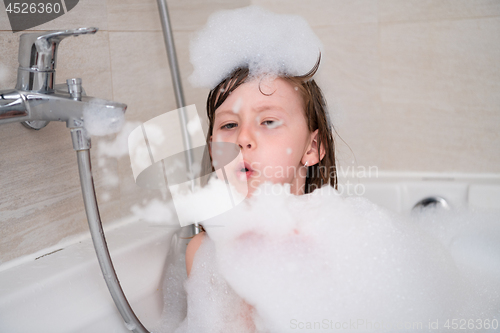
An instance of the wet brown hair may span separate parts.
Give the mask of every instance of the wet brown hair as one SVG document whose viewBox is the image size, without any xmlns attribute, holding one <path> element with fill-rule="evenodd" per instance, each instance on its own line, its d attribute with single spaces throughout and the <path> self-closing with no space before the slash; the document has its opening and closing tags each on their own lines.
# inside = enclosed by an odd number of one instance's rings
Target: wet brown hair
<svg viewBox="0 0 500 333">
<path fill-rule="evenodd" d="M 325 156 L 315 165 L 308 167 L 305 185 L 305 194 L 310 193 L 328 183 L 337 190 L 337 178 L 335 154 L 334 142 L 332 132 L 334 130 L 329 120 L 327 107 L 325 98 L 320 88 L 312 78 L 318 69 L 321 57 L 321 53 L 316 63 L 312 69 L 306 74 L 299 76 L 278 75 L 278 77 L 285 79 L 294 87 L 300 91 L 304 102 L 305 114 L 307 121 L 308 131 L 313 132 L 318 129 L 317 145 L 318 151 L 318 156 L 321 156 L 320 151 L 322 145 L 325 150 Z M 208 146 L 212 135 L 215 118 L 215 111 L 227 99 L 229 95 L 249 78 L 249 71 L 248 67 L 240 67 L 236 69 L 215 87 L 210 92 L 207 99 L 206 110 L 209 123 L 206 141 Z M 204 176 L 201 181 L 203 186 L 207 184 L 210 174 L 216 170 L 213 168 L 211 156 L 206 148 L 202 162 L 202 167 Z"/>
</svg>

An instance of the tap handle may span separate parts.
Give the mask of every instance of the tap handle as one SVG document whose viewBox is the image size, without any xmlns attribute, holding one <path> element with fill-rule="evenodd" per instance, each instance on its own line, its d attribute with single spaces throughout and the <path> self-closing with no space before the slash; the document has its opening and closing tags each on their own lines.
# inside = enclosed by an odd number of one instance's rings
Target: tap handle
<svg viewBox="0 0 500 333">
<path fill-rule="evenodd" d="M 36 39 L 45 41 L 47 43 L 59 42 L 66 37 L 72 36 L 76 36 L 84 34 L 93 34 L 97 32 L 99 28 L 95 28 L 91 27 L 92 28 L 81 28 L 70 30 L 51 31 L 45 32 L 39 35 Z"/>
<path fill-rule="evenodd" d="M 38 71 L 54 71 L 56 66 L 57 48 L 61 40 L 70 36 L 78 36 L 84 34 L 93 34 L 97 32 L 99 28 L 92 27 L 88 28 L 81 28 L 69 30 L 51 31 L 39 33 L 26 33 L 21 35 L 19 47 L 19 67 L 28 70 L 30 69 Z"/>
</svg>

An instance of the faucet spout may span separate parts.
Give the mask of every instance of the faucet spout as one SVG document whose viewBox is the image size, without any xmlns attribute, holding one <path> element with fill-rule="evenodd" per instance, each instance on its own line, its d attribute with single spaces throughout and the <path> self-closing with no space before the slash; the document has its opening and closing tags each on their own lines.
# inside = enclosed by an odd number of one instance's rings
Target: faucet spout
<svg viewBox="0 0 500 333">
<path fill-rule="evenodd" d="M 100 113 L 104 113 L 118 110 L 125 114 L 127 106 L 124 104 L 92 97 L 85 96 L 81 96 L 81 100 L 75 100 L 68 94 L 57 93 L 48 95 L 44 94 L 34 93 L 26 92 L 26 101 L 30 114 L 30 120 L 57 121 L 65 121 L 68 128 L 83 127 L 83 118 L 85 109 L 92 109 Z"/>
<path fill-rule="evenodd" d="M 76 128 L 84 126 L 84 110 L 91 109 L 95 112 L 104 114 L 111 113 L 115 114 L 118 112 L 125 113 L 127 105 L 125 104 L 87 96 L 81 96 L 78 100 L 69 93 L 58 91 L 52 94 L 46 94 L 27 91 L 9 90 L 7 91 L 0 91 L 0 124 L 15 122 L 32 121 L 65 121 L 68 128 Z"/>
</svg>

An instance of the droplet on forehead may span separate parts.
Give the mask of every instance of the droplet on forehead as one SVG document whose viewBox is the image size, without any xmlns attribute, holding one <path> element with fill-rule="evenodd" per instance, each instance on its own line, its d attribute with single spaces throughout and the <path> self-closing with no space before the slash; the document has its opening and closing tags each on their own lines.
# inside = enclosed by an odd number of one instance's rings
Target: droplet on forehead
<svg viewBox="0 0 500 333">
<path fill-rule="evenodd" d="M 289 156 L 292 152 L 292 148 L 287 148 L 286 151 Z"/>
<path fill-rule="evenodd" d="M 298 91 L 298 87 L 296 86 L 293 88 L 297 91 Z"/>
<path fill-rule="evenodd" d="M 232 111 L 236 114 L 238 114 L 241 108 L 242 104 L 242 101 L 243 103 L 241 96 L 240 99 L 239 97 L 235 103 L 234 103 L 232 107 Z"/>
</svg>

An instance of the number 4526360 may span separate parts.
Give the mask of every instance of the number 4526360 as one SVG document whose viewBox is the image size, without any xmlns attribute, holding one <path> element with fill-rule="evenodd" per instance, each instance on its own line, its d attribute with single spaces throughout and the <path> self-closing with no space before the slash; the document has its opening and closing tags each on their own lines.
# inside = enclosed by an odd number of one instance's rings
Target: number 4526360
<svg viewBox="0 0 500 333">
<path fill-rule="evenodd" d="M 60 3 L 53 3 L 55 4 L 49 3 L 9 3 L 5 11 L 10 14 L 12 13 L 17 14 L 42 14 L 46 13 L 49 14 L 54 13 L 58 13 L 61 11 L 61 7 Z"/>
<path fill-rule="evenodd" d="M 497 319 L 489 320 L 491 319 L 475 319 L 477 320 L 471 319 L 468 320 L 464 319 L 451 319 L 453 320 L 447 319 L 444 325 L 445 329 L 460 330 L 486 329 L 497 329 L 499 325 Z"/>
</svg>

